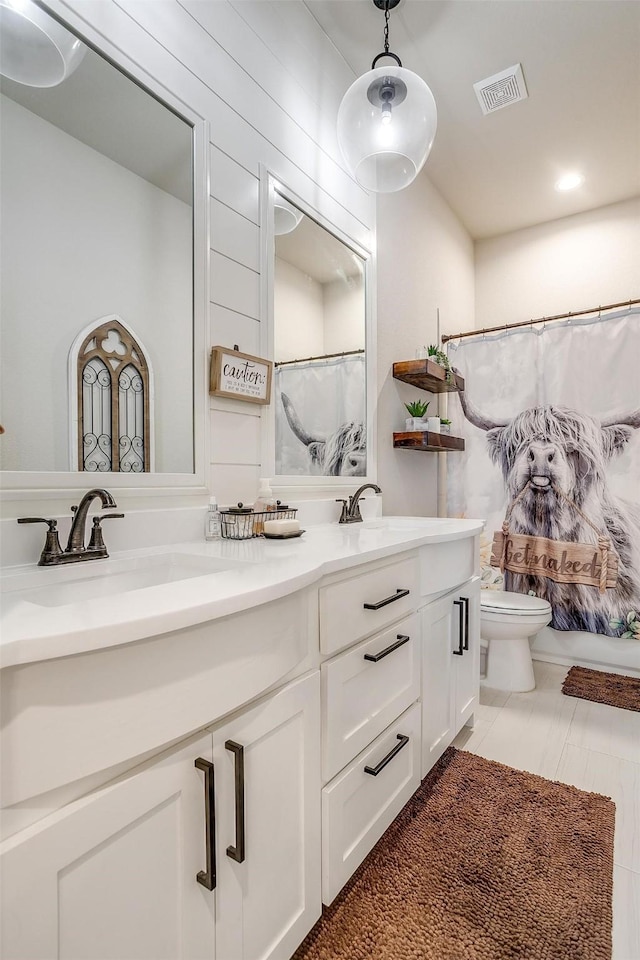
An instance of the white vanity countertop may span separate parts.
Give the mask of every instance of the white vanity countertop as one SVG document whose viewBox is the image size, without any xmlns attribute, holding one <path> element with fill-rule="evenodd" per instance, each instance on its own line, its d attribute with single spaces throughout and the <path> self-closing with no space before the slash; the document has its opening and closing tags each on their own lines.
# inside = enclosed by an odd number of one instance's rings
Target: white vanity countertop
<svg viewBox="0 0 640 960">
<path fill-rule="evenodd" d="M 350 525 L 327 524 L 310 527 L 302 537 L 278 541 L 259 538 L 243 541 L 192 542 L 114 554 L 107 560 L 49 568 L 33 566 L 6 568 L 0 581 L 2 592 L 0 668 L 61 657 L 123 644 L 227 616 L 282 597 L 313 584 L 328 574 L 430 544 L 473 537 L 483 529 L 484 520 L 402 518 L 372 520 Z M 179 572 L 154 586 L 118 587 L 113 584 L 126 583 L 129 576 L 143 576 L 162 564 L 179 568 L 184 559 L 184 569 L 194 566 L 185 579 Z M 223 569 L 203 573 L 209 563 Z M 103 596 L 99 595 L 107 582 L 111 584 Z"/>
</svg>

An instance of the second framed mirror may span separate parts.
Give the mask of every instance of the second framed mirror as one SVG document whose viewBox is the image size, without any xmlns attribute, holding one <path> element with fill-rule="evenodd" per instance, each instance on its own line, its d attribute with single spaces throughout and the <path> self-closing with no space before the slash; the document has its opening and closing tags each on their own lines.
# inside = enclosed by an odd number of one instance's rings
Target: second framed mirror
<svg viewBox="0 0 640 960">
<path fill-rule="evenodd" d="M 269 289 L 269 345 L 274 361 L 274 387 L 267 454 L 272 457 L 270 467 L 277 485 L 341 485 L 365 477 L 371 479 L 374 472 L 368 399 L 371 395 L 371 301 L 371 255 L 274 181 L 269 184 L 268 226 L 270 238 Z"/>
</svg>

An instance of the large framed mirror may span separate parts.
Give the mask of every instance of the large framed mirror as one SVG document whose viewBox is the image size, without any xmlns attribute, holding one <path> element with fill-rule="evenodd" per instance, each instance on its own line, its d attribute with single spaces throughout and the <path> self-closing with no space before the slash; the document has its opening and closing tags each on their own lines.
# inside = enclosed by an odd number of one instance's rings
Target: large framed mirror
<svg viewBox="0 0 640 960">
<path fill-rule="evenodd" d="M 266 426 L 265 462 L 278 487 L 345 486 L 375 478 L 375 432 L 373 428 L 374 360 L 372 309 L 372 254 L 268 174 L 264 184 L 268 199 L 266 209 L 268 261 L 266 265 L 268 350 L 274 362 L 273 400 Z"/>
<path fill-rule="evenodd" d="M 101 37 L 83 36 L 37 5 L 38 29 L 46 32 L 49 22 L 85 46 L 73 69 L 50 85 L 11 75 L 0 77 L 1 167 L 1 320 L 0 401 L 2 485 L 4 489 L 87 487 L 93 473 L 108 473 L 109 486 L 143 489 L 147 495 L 156 487 L 204 488 L 205 346 L 207 226 L 206 123 L 157 88 L 155 79 L 130 62 L 114 64 L 115 50 L 97 51 Z M 6 25 L 20 39 L 20 22 Z"/>
</svg>

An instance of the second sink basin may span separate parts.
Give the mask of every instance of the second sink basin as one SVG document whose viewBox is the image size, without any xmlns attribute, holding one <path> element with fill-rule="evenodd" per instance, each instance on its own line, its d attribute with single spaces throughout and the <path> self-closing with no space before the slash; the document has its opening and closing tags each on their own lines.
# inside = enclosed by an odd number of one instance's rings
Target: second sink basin
<svg viewBox="0 0 640 960">
<path fill-rule="evenodd" d="M 150 554 L 131 558 L 112 558 L 96 561 L 81 562 L 45 570 L 41 568 L 31 573 L 13 577 L 3 587 L 3 593 L 9 593 L 17 600 L 47 607 L 56 607 L 89 600 L 113 596 L 133 591 L 227 571 L 239 567 L 239 562 L 176 552 Z"/>
</svg>

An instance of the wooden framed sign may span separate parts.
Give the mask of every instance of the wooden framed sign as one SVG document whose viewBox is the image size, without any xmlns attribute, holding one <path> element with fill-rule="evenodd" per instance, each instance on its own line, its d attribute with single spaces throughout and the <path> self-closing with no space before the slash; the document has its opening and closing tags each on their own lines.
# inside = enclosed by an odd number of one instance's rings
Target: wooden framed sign
<svg viewBox="0 0 640 960">
<path fill-rule="evenodd" d="M 270 404 L 273 363 L 271 361 L 242 353 L 235 349 L 231 349 L 215 345 L 212 349 L 210 371 L 210 394 L 220 396 L 238 399 L 260 404 Z"/>
<path fill-rule="evenodd" d="M 495 531 L 490 566 L 500 567 L 503 560 L 505 569 L 518 574 L 545 577 L 560 583 L 580 583 L 599 587 L 602 570 L 602 553 L 597 544 L 557 541 L 541 537 L 510 533 L 506 535 L 501 531 Z M 616 587 L 618 572 L 618 557 L 612 549 L 607 557 L 606 588 Z"/>
</svg>

